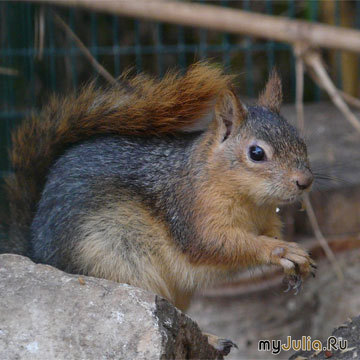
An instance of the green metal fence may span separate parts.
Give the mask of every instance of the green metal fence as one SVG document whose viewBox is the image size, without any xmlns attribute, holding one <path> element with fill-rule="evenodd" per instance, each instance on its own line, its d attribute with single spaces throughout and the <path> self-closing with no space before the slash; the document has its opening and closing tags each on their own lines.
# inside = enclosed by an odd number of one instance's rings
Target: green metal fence
<svg viewBox="0 0 360 360">
<path fill-rule="evenodd" d="M 240 92 L 251 98 L 257 94 L 264 82 L 268 72 L 275 64 L 280 69 L 284 82 L 286 100 L 293 100 L 295 84 L 294 71 L 294 60 L 290 47 L 286 44 L 255 39 L 249 37 L 159 23 L 144 21 L 93 13 L 82 10 L 43 7 L 26 3 L 3 0 L 0 4 L 0 176 L 10 171 L 6 150 L 10 144 L 10 131 L 20 121 L 32 111 L 37 111 L 52 92 L 65 92 L 77 87 L 97 74 L 75 44 L 54 21 L 52 8 L 58 13 L 89 49 L 94 57 L 117 78 L 124 69 L 133 67 L 135 71 L 145 71 L 162 75 L 170 67 L 178 67 L 183 69 L 196 60 L 210 58 L 223 63 L 231 72 L 240 74 L 238 80 Z M 319 16 L 319 1 L 249 1 L 223 1 L 210 2 L 217 5 L 240 8 L 247 10 L 317 21 Z M 35 42 L 35 35 L 39 33 L 38 19 L 45 19 L 44 46 L 42 50 Z M 308 99 L 319 100 L 321 95 L 319 89 L 312 84 L 307 86 L 306 95 Z M 354 6 L 358 27 L 360 27 L 360 5 L 357 1 Z M 4 69 L 17 72 L 17 74 L 4 74 Z M 340 23 L 337 16 L 334 23 Z M 339 8 L 339 1 L 334 2 Z"/>
</svg>

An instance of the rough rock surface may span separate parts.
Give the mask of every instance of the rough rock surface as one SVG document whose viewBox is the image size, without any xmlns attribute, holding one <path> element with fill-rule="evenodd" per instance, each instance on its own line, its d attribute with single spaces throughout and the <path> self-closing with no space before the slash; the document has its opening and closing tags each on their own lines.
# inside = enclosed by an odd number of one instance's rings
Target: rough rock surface
<svg viewBox="0 0 360 360">
<path fill-rule="evenodd" d="M 35 264 L 28 259 L 17 255 L 0 255 L 0 360 L 21 359 L 144 359 L 215 359 L 222 358 L 215 349 L 210 346 L 196 324 L 166 301 L 148 292 L 130 286 L 101 279 L 68 274 L 46 265 Z"/>
<path fill-rule="evenodd" d="M 329 359 L 344 360 L 351 360 L 360 358 L 360 315 L 354 318 L 341 325 L 332 332 L 332 336 L 335 337 L 338 342 L 336 345 L 337 349 L 329 349 L 328 341 L 324 341 L 322 345 L 324 349 L 328 349 L 320 352 L 312 351 L 300 351 L 291 356 L 289 360 L 308 360 L 312 359 L 321 360 Z M 345 348 L 341 349 L 340 345 Z M 345 341 L 347 342 L 345 345 Z"/>
</svg>

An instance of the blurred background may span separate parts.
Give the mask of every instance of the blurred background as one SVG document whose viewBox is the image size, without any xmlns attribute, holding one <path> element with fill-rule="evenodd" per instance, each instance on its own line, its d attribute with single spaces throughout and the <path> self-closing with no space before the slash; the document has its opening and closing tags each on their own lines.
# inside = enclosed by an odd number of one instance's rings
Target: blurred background
<svg viewBox="0 0 360 360">
<path fill-rule="evenodd" d="M 295 58 L 292 45 L 244 35 L 157 22 L 90 11 L 84 8 L 60 7 L 16 1 L 0 1 L 0 178 L 11 171 L 7 156 L 11 131 L 23 118 L 40 109 L 52 93 L 60 94 L 75 90 L 95 77 L 100 85 L 106 83 L 79 45 L 68 33 L 70 28 L 97 61 L 116 79 L 125 69 L 135 73 L 143 71 L 161 77 L 172 67 L 183 71 L 194 62 L 205 59 L 221 63 L 227 72 L 237 74 L 237 88 L 241 97 L 250 101 L 257 96 L 264 86 L 270 69 L 276 66 L 283 80 L 284 102 L 283 114 L 296 124 L 296 110 L 294 105 L 296 92 Z M 280 274 L 272 269 L 263 269 L 243 272 L 232 284 L 225 284 L 198 295 L 189 313 L 205 330 L 230 338 L 238 343 L 240 350 L 229 355 L 233 359 L 272 359 L 270 354 L 257 352 L 257 340 L 262 339 L 284 339 L 288 334 L 298 338 L 304 335 L 323 340 L 329 335 L 332 328 L 360 312 L 360 265 L 360 164 L 359 135 L 329 99 L 327 92 L 321 89 L 307 71 L 304 78 L 305 134 L 317 180 L 311 197 L 316 223 L 297 205 L 280 210 L 285 223 L 284 232 L 286 238 L 304 243 L 320 264 L 318 277 L 305 285 L 301 295 L 283 294 Z M 197 1 L 196 3 L 239 9 L 251 12 L 321 23 L 360 30 L 360 1 L 313 0 L 253 1 L 224 1 Z M 321 53 L 325 68 L 336 87 L 351 97 L 355 116 L 359 117 L 359 104 L 355 102 L 360 96 L 360 58 L 358 52 L 322 49 Z M 318 241 L 319 236 L 325 236 L 336 259 L 337 265 L 331 261 Z M 57 15 L 66 23 L 68 29 L 55 20 Z M 288 352 L 276 358 L 289 358 Z"/>
<path fill-rule="evenodd" d="M 264 84 L 271 68 L 276 65 L 281 73 L 284 88 L 285 102 L 293 102 L 295 95 L 295 61 L 290 45 L 252 37 L 123 17 L 113 16 L 80 9 L 62 7 L 55 10 L 81 40 L 91 53 L 115 78 L 125 70 L 132 69 L 136 72 L 144 71 L 161 76 L 170 68 L 184 69 L 192 63 L 201 59 L 210 59 L 222 63 L 228 72 L 239 74 L 237 83 L 240 95 L 251 97 L 256 97 Z M 0 1 L 0 107 L 0 141 L 1 147 L 0 172 L 9 171 L 5 150 L 9 143 L 9 129 L 30 112 L 38 110 L 51 93 L 64 93 L 97 76 L 97 73 L 77 45 L 56 22 L 49 6 L 13 1 Z M 315 0 L 249 1 L 224 1 L 197 1 L 201 3 L 241 9 L 248 11 L 306 20 L 312 22 L 319 21 L 340 26 L 360 28 L 360 1 Z M 359 57 L 355 54 L 325 50 L 326 64 L 337 86 L 354 96 L 359 96 Z M 306 77 L 304 97 L 305 101 L 319 101 L 326 98 L 320 89 Z"/>
</svg>

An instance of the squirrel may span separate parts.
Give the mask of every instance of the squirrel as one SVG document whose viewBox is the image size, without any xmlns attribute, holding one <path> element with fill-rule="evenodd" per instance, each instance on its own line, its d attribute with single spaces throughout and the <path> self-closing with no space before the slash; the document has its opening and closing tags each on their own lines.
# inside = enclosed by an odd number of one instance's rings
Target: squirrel
<svg viewBox="0 0 360 360">
<path fill-rule="evenodd" d="M 183 75 L 170 71 L 161 81 L 141 74 L 126 80 L 127 86 L 117 85 L 101 89 L 90 83 L 77 94 L 53 98 L 40 114 L 25 121 L 13 132 L 10 156 L 14 172 L 6 180 L 6 192 L 9 204 L 9 217 L 4 225 L 8 238 L 0 250 L 30 256 L 34 261 L 49 264 L 68 272 L 98 277 L 129 284 L 151 291 L 167 299 L 182 311 L 187 308 L 194 291 L 215 281 L 228 278 L 241 268 L 266 264 L 281 266 L 291 287 L 298 289 L 302 280 L 317 267 L 306 251 L 297 244 L 281 240 L 281 222 L 276 211 L 278 205 L 295 201 L 311 188 L 313 179 L 305 144 L 295 129 L 279 113 L 282 100 L 281 80 L 274 70 L 256 104 L 247 107 L 234 92 L 234 76 L 225 75 L 220 67 L 206 63 L 196 63 Z"/>
</svg>

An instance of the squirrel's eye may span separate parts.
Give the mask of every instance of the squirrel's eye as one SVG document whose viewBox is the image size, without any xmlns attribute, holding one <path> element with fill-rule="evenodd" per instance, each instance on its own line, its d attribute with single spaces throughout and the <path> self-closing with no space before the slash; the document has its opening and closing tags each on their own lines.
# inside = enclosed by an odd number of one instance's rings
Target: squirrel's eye
<svg viewBox="0 0 360 360">
<path fill-rule="evenodd" d="M 261 161 L 265 160 L 265 152 L 260 146 L 254 145 L 249 148 L 249 154 L 250 158 L 254 161 Z"/>
</svg>

